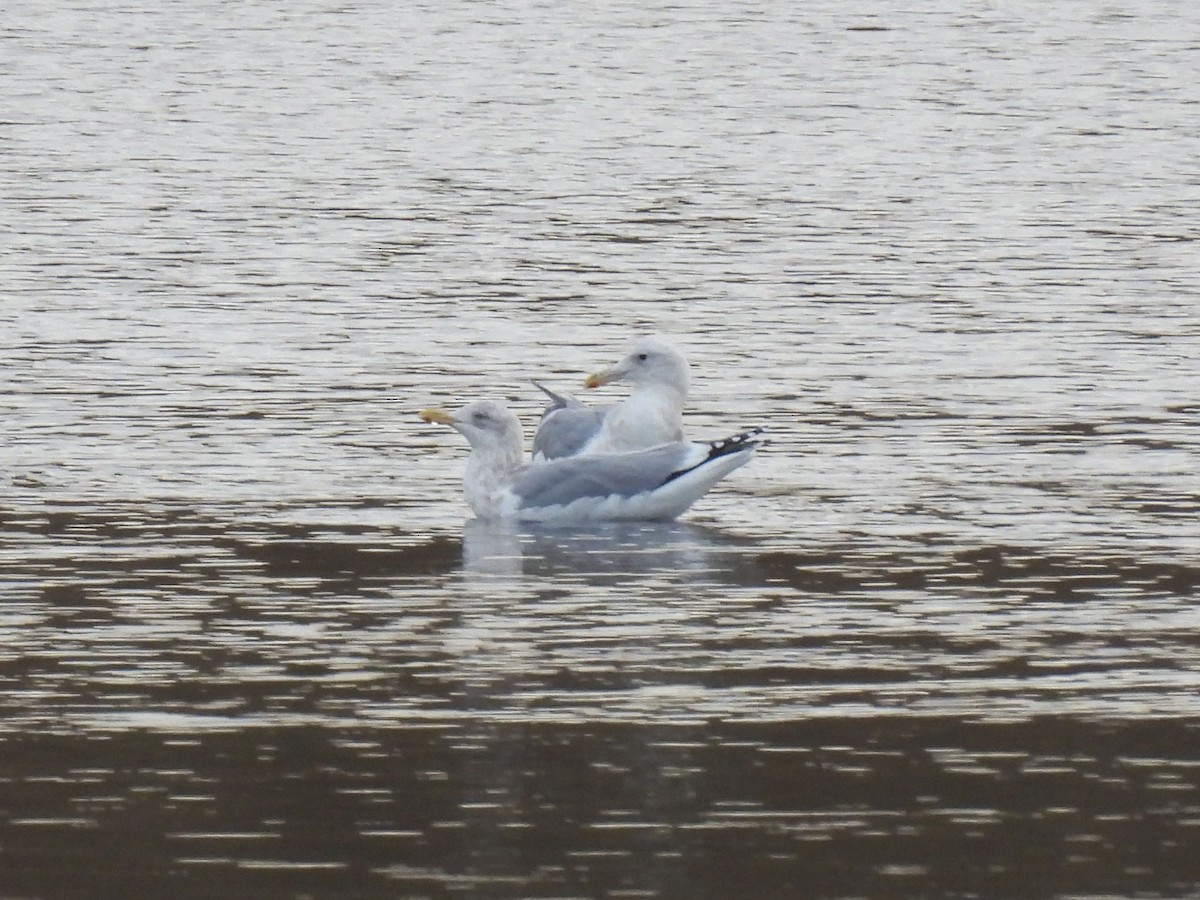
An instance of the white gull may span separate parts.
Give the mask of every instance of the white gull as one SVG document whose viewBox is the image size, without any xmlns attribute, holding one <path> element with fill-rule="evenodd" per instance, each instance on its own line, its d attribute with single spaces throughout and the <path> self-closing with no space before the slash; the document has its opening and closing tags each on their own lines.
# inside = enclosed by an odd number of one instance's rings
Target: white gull
<svg viewBox="0 0 1200 900">
<path fill-rule="evenodd" d="M 620 403 L 598 407 L 589 407 L 574 397 L 554 392 L 538 382 L 534 382 L 553 401 L 544 413 L 533 443 L 534 460 L 545 460 L 578 455 L 626 452 L 683 440 L 682 411 L 689 387 L 689 368 L 686 359 L 673 345 L 653 335 L 636 341 L 626 356 L 613 366 L 588 377 L 584 386 L 594 388 L 617 381 L 626 381 L 634 385 L 630 396 Z"/>
<path fill-rule="evenodd" d="M 725 476 L 746 463 L 763 442 L 761 427 L 717 442 L 673 442 L 636 452 L 588 455 L 523 464 L 521 425 L 515 414 L 497 400 L 478 400 L 453 413 L 429 408 L 419 414 L 425 422 L 447 424 L 465 436 L 471 445 L 464 481 L 464 492 L 469 506 L 478 518 L 567 523 L 612 520 L 672 520 L 681 514 Z"/>
</svg>

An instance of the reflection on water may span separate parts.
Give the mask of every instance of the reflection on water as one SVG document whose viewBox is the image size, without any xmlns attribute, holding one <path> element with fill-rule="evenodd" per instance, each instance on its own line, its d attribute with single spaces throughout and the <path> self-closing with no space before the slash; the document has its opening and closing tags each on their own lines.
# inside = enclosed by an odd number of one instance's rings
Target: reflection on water
<svg viewBox="0 0 1200 900">
<path fill-rule="evenodd" d="M 463 569 L 469 575 L 528 576 L 531 583 L 548 577 L 588 585 L 615 585 L 623 581 L 643 584 L 650 575 L 675 576 L 689 580 L 702 578 L 709 567 L 718 565 L 721 552 L 749 542 L 741 541 L 710 528 L 679 522 L 614 522 L 574 528 L 516 526 L 473 519 L 464 526 L 462 549 Z M 712 571 L 715 578 L 723 578 L 723 565 Z"/>
<path fill-rule="evenodd" d="M 865 15 L 840 4 L 381 4 L 45 4 L 15 0 L 4 11 L 6 77 L 0 80 L 0 275 L 0 896 L 28 898 L 379 898 L 1180 897 L 1200 893 L 1199 399 L 1195 48 L 1174 4 L 1152 0 L 1120 9 L 940 3 Z M 416 421 L 417 408 L 486 394 L 506 397 L 531 425 L 541 406 L 531 376 L 569 388 L 642 332 L 671 332 L 688 351 L 696 378 L 685 427 L 699 438 L 768 423 L 773 444 L 674 524 L 507 530 L 463 519 L 462 451 Z"/>
</svg>

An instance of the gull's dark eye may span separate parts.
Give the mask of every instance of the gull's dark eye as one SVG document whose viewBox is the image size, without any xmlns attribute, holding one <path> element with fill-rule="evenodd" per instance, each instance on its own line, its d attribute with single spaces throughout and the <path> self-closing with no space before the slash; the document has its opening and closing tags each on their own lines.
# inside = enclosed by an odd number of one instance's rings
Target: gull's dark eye
<svg viewBox="0 0 1200 900">
<path fill-rule="evenodd" d="M 472 416 L 473 421 L 477 424 L 482 424 L 488 420 L 488 416 L 485 412 L 477 411 Z"/>
<path fill-rule="evenodd" d="M 648 359 L 648 354 L 643 352 L 637 355 L 637 360 L 643 362 Z"/>
</svg>

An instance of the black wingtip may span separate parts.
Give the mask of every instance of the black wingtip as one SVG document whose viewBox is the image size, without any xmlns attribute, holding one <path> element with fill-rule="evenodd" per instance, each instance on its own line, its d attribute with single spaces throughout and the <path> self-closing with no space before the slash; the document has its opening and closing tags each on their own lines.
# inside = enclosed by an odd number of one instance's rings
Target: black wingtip
<svg viewBox="0 0 1200 900">
<path fill-rule="evenodd" d="M 701 467 L 721 457 L 747 450 L 754 450 L 766 444 L 767 440 L 761 436 L 767 431 L 766 426 L 760 426 L 723 439 L 713 441 L 708 443 L 709 450 L 704 459 L 685 469 L 676 470 L 670 474 L 664 483 L 669 482 Z"/>
<path fill-rule="evenodd" d="M 709 459 L 715 458 L 748 449 L 764 446 L 770 441 L 763 436 L 767 430 L 767 426 L 759 426 L 723 439 L 710 442 Z"/>
</svg>

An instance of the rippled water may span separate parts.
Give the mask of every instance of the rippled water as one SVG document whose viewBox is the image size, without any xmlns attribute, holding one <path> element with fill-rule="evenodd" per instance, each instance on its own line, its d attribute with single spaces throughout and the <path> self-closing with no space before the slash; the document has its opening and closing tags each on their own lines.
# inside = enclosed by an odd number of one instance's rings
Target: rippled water
<svg viewBox="0 0 1200 900">
<path fill-rule="evenodd" d="M 868 12 L 840 4 L 328 5 L 301 3 L 10 4 L 0 25 L 0 277 L 0 429 L 0 895 L 27 897 L 1184 897 L 1200 892 L 1200 486 L 1199 19 L 1179 4 L 946 4 Z M 674 525 L 508 531 L 468 521 L 458 484 L 466 451 L 454 434 L 419 423 L 415 410 L 486 393 L 509 398 L 531 424 L 539 406 L 530 376 L 570 388 L 647 330 L 674 334 L 695 365 L 689 432 L 713 437 L 765 422 L 775 442 Z"/>
</svg>

